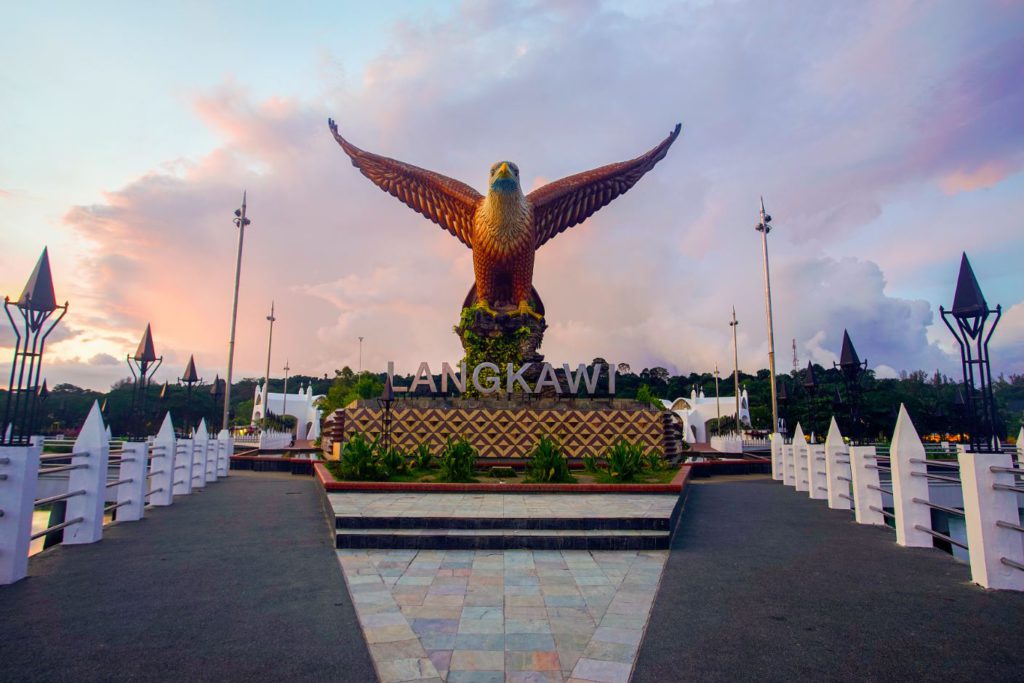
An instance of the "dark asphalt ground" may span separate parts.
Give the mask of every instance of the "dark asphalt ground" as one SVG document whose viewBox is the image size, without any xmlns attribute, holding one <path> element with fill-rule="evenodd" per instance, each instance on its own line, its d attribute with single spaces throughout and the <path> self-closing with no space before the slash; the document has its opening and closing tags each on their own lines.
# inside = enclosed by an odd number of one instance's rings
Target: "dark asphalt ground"
<svg viewBox="0 0 1024 683">
<path fill-rule="evenodd" d="M 109 526 L 99 544 L 73 547 L 57 546 L 29 560 L 30 577 L 12 586 L 0 587 L 0 681 L 239 681 L 375 681 L 375 674 L 329 535 L 312 478 L 280 474 L 233 473 L 228 479 L 206 485 L 205 491 L 176 499 L 172 507 L 148 510 L 143 521 Z"/>
<path fill-rule="evenodd" d="M 633 678 L 638 683 L 653 681 L 1024 681 L 1024 593 L 987 591 L 970 583 L 969 568 L 939 550 L 898 547 L 893 531 L 854 524 L 852 513 L 828 510 L 826 505 L 769 479 L 718 481 L 691 484 Z"/>
</svg>

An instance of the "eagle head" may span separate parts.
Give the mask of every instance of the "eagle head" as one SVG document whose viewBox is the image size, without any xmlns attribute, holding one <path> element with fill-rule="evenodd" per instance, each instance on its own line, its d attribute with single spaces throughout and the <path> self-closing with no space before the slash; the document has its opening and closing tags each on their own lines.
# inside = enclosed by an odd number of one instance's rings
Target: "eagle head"
<svg viewBox="0 0 1024 683">
<path fill-rule="evenodd" d="M 494 164 L 490 170 L 489 189 L 494 192 L 511 193 L 521 192 L 518 166 L 512 162 L 506 161 L 501 161 Z"/>
</svg>

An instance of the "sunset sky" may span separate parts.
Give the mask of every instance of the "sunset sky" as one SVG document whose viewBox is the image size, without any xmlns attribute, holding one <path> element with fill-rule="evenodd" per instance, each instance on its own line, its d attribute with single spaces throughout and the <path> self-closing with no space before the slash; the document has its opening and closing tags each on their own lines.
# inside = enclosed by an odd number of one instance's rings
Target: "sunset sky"
<svg viewBox="0 0 1024 683">
<path fill-rule="evenodd" d="M 483 191 L 491 163 L 506 158 L 519 164 L 525 191 L 561 176 L 641 154 L 681 122 L 684 130 L 667 157 L 627 195 L 539 250 L 534 282 L 547 308 L 546 361 L 578 363 L 595 357 L 686 372 L 731 368 L 730 308 L 737 307 L 740 367 L 751 372 L 768 364 L 759 235 L 754 229 L 761 194 L 776 225 L 770 239 L 779 370 L 790 370 L 793 338 L 802 364 L 836 360 L 845 326 L 860 353 L 884 377 L 903 369 L 960 370 L 937 306 L 951 304 L 961 251 L 967 251 L 988 301 L 1005 311 L 992 343 L 993 373 L 1024 373 L 1024 1 L 773 2 L 337 2 L 9 3 L 0 33 L 0 292 L 16 299 L 44 245 L 50 248 L 57 298 L 71 305 L 49 348 L 44 373 L 51 386 L 65 381 L 102 390 L 128 373 L 124 360 L 151 321 L 158 353 L 166 358 L 156 380 L 176 379 L 192 352 L 205 379 L 225 371 L 237 234 L 231 216 L 247 189 L 252 225 L 246 230 L 235 377 L 263 375 L 269 303 L 277 301 L 272 374 L 322 374 L 358 362 L 358 336 L 364 336 L 363 367 L 380 371 L 393 359 L 400 373 L 462 357 L 453 326 L 473 277 L 470 252 L 445 232 L 376 189 L 352 167 L 327 130 L 328 116 L 355 145 L 457 178 Z M 5 321 L 0 330 L 1 383 L 6 383 L 13 337 Z"/>
</svg>

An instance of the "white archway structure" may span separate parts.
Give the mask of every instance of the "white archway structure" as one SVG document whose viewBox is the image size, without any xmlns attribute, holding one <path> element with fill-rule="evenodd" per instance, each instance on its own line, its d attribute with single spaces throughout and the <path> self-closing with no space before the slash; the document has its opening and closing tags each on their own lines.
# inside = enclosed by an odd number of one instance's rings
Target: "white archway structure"
<svg viewBox="0 0 1024 683">
<path fill-rule="evenodd" d="M 278 415 L 290 415 L 296 418 L 296 438 L 314 440 L 320 436 L 320 425 L 321 411 L 316 407 L 316 403 L 323 395 L 313 395 L 311 385 L 301 389 L 295 394 L 288 394 L 286 401 L 284 393 L 266 393 L 262 384 L 255 387 L 252 421 L 253 426 L 269 412 Z"/>
<path fill-rule="evenodd" d="M 736 402 L 734 396 L 706 397 L 703 392 L 691 391 L 690 396 L 677 398 L 673 400 L 661 399 L 664 406 L 678 415 L 682 419 L 684 439 L 689 443 L 706 443 L 709 439 L 706 424 L 717 417 L 720 409 L 722 417 L 734 417 L 736 413 Z M 740 395 L 739 420 L 740 424 L 750 425 L 749 400 L 748 391 L 744 388 Z"/>
</svg>

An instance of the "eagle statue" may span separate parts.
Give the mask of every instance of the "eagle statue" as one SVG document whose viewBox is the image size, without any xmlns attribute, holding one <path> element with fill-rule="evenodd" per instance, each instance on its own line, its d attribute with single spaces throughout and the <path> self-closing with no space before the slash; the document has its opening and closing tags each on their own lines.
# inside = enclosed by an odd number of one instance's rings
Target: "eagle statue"
<svg viewBox="0 0 1024 683">
<path fill-rule="evenodd" d="M 482 195 L 465 183 L 403 162 L 361 150 L 341 136 L 334 120 L 328 119 L 329 127 L 334 137 L 357 169 L 381 189 L 448 231 L 472 250 L 475 279 L 475 306 L 492 315 L 497 315 L 495 309 L 512 311 L 513 315 L 541 316 L 531 304 L 535 251 L 556 235 L 582 222 L 632 187 L 665 156 L 681 131 L 678 123 L 668 137 L 648 152 L 631 160 L 607 165 L 566 177 L 524 195 L 518 166 L 510 161 L 499 161 L 491 166 L 486 196 Z M 473 290 L 466 300 L 474 304 Z"/>
</svg>

